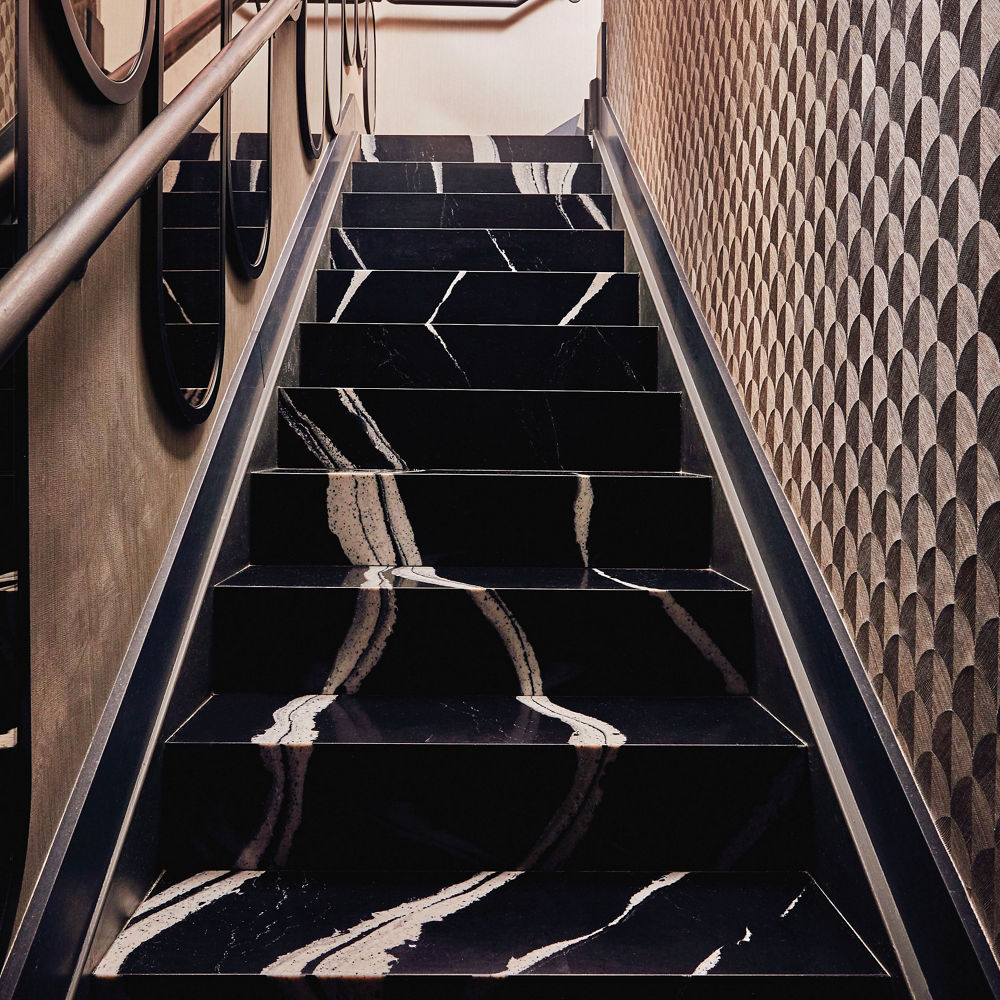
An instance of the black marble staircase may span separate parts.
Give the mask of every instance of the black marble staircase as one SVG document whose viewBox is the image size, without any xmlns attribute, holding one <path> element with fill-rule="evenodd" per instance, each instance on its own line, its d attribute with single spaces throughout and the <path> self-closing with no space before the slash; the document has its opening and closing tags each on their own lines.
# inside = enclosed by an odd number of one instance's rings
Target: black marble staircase
<svg viewBox="0 0 1000 1000">
<path fill-rule="evenodd" d="M 163 755 L 162 877 L 105 955 L 92 982 L 98 998 L 480 998 L 886 998 L 890 977 L 809 873 L 816 860 L 807 745 L 758 700 L 750 591 L 712 569 L 712 481 L 685 471 L 681 445 L 682 397 L 657 390 L 657 329 L 639 325 L 639 276 L 626 271 L 624 235 L 610 228 L 611 207 L 585 137 L 450 137 L 367 138 L 316 283 L 316 320 L 301 323 L 294 372 L 275 399 L 277 465 L 249 475 L 251 564 L 213 589 L 214 694 L 171 738 Z"/>
</svg>

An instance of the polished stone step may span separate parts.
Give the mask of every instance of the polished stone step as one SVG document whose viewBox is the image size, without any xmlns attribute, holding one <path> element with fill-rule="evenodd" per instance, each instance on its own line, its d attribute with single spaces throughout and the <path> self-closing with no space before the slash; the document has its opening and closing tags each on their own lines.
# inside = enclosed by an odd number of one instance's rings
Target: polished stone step
<svg viewBox="0 0 1000 1000">
<path fill-rule="evenodd" d="M 234 159 L 239 160 L 262 160 L 266 162 L 269 156 L 270 138 L 267 132 L 239 133 L 236 137 Z"/>
<path fill-rule="evenodd" d="M 539 162 L 592 162 L 594 158 L 593 148 L 588 137 L 542 136 L 460 136 L 375 135 L 361 137 L 361 160 L 369 162 L 394 161 L 468 162 L 486 163 Z"/>
<path fill-rule="evenodd" d="M 162 195 L 162 210 L 163 226 L 171 228 L 218 228 L 222 216 L 221 195 L 218 191 L 208 192 L 199 192 L 167 191 Z"/>
<path fill-rule="evenodd" d="M 548 697 L 378 698 L 312 694 L 296 698 L 255 693 L 214 695 L 168 742 L 164 763 L 164 827 L 168 866 L 227 868 L 291 867 L 360 870 L 456 870 L 554 868 L 634 870 L 708 868 L 798 868 L 809 863 L 807 753 L 800 740 L 751 698 L 689 699 Z"/>
<path fill-rule="evenodd" d="M 165 875 L 100 964 L 95 982 L 99 997 L 174 1000 L 181 989 L 187 996 L 255 1000 L 301 997 L 348 1000 L 438 997 L 442 1000 L 539 1000 L 556 997 L 605 1000 L 609 994 L 635 1000 L 805 1000 L 887 1000 L 892 995 L 888 975 L 807 872 L 753 873 L 482 872 L 458 877 L 453 873 L 206 872 Z"/>
<path fill-rule="evenodd" d="M 222 173 L 219 160 L 171 160 L 163 167 L 163 191 L 176 193 L 181 192 L 217 192 L 221 189 Z"/>
<path fill-rule="evenodd" d="M 750 591 L 709 570 L 666 571 L 479 568 L 255 566 L 247 568 L 213 589 L 214 683 L 216 691 L 265 691 L 296 695 L 322 691 L 380 696 L 520 694 L 518 666 L 531 665 L 543 692 L 550 695 L 698 696 L 746 693 L 753 683 L 753 633 Z"/>
<path fill-rule="evenodd" d="M 165 270 L 217 270 L 220 265 L 221 238 L 218 228 L 163 228 L 162 235 L 163 266 Z"/>
<path fill-rule="evenodd" d="M 571 230 L 610 230 L 611 199 L 609 195 L 485 194 L 430 194 L 348 192 L 343 197 L 343 225 L 347 227 L 426 228 L 505 228 Z"/>
<path fill-rule="evenodd" d="M 371 271 L 321 270 L 317 272 L 317 321 L 324 322 L 422 323 L 427 324 L 471 324 L 486 322 L 493 324 L 612 325 L 636 325 L 639 320 L 638 275 L 624 273 L 413 271 Z"/>
<path fill-rule="evenodd" d="M 269 161 L 265 159 L 239 159 L 231 161 L 231 186 L 234 191 L 267 191 L 270 185 L 269 168 Z"/>
<path fill-rule="evenodd" d="M 400 191 L 431 193 L 488 192 L 502 193 L 597 194 L 602 192 L 602 167 L 596 163 L 554 162 L 491 163 L 359 162 L 352 166 L 352 190 L 373 192 Z"/>
<path fill-rule="evenodd" d="M 198 160 L 168 161 L 163 171 L 163 191 L 179 192 L 219 191 L 221 182 L 221 173 L 218 161 Z M 268 160 L 233 160 L 230 165 L 232 189 L 236 191 L 255 191 L 266 190 L 268 185 Z"/>
<path fill-rule="evenodd" d="M 659 333 L 656 327 L 631 327 L 446 325 L 435 322 L 433 331 L 420 324 L 304 323 L 300 325 L 300 383 L 310 385 L 347 385 L 362 387 L 606 390 L 655 390 L 657 386 L 657 344 Z"/>
<path fill-rule="evenodd" d="M 172 271 L 164 270 L 162 274 L 164 322 L 171 324 L 216 324 L 221 313 L 222 290 L 219 271 L 206 270 L 200 271 Z"/>
<path fill-rule="evenodd" d="M 408 470 L 412 469 L 624 471 L 674 471 L 680 467 L 680 393 L 500 390 L 292 388 L 278 390 L 278 465 L 295 468 Z"/>
<path fill-rule="evenodd" d="M 251 562 L 275 564 L 579 567 L 583 565 L 680 568 L 708 566 L 711 546 L 711 481 L 707 478 L 677 473 L 594 475 L 563 473 L 356 472 L 286 471 L 255 472 L 251 477 Z"/>
<path fill-rule="evenodd" d="M 220 156 L 220 146 L 218 134 L 198 129 L 186 136 L 174 151 L 172 159 L 179 160 L 218 160 Z"/>
<path fill-rule="evenodd" d="M 595 230 L 564 231 L 516 229 L 428 229 L 353 228 L 332 230 L 330 267 L 340 269 L 433 269 L 491 271 L 623 271 L 625 267 L 624 233 Z"/>
</svg>

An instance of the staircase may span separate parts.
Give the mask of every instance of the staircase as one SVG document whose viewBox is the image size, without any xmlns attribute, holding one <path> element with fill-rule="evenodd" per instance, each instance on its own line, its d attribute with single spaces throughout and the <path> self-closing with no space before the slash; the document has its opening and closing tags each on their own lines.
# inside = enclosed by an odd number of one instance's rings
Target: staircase
<svg viewBox="0 0 1000 1000">
<path fill-rule="evenodd" d="M 892 993 L 886 972 L 808 873 L 814 859 L 807 746 L 755 697 L 750 591 L 712 570 L 712 482 L 681 468 L 681 396 L 657 390 L 657 329 L 639 325 L 639 275 L 625 272 L 625 247 L 587 138 L 380 137 L 366 140 L 330 244 L 329 266 L 316 274 L 316 321 L 301 324 L 294 378 L 277 392 L 277 467 L 250 475 L 251 565 L 214 588 L 214 695 L 172 736 L 165 750 L 162 839 L 166 872 L 107 952 L 92 982 L 98 997 L 413 997 L 517 997 L 884 998 Z"/>
</svg>

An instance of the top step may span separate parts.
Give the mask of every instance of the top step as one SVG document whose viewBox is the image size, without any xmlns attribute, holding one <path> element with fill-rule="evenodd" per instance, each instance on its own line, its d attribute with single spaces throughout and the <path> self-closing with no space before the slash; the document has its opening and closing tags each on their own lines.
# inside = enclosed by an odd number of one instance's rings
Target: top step
<svg viewBox="0 0 1000 1000">
<path fill-rule="evenodd" d="M 452 136 L 362 136 L 361 157 L 364 162 L 410 161 L 497 163 L 550 161 L 559 162 L 593 162 L 594 156 L 590 140 L 583 136 Z"/>
</svg>

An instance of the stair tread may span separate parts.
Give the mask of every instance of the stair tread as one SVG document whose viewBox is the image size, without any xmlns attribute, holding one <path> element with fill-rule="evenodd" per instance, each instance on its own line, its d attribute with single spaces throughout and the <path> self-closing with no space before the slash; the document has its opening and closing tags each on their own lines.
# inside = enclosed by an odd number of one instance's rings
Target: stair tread
<svg viewBox="0 0 1000 1000">
<path fill-rule="evenodd" d="M 761 976 L 885 978 L 884 969 L 807 873 L 482 872 L 468 877 L 453 872 L 403 873 L 236 872 L 224 870 L 164 878 L 137 912 L 97 969 L 97 977 L 168 975 L 316 977 L 493 976 L 505 974 L 619 977 L 708 975 L 713 978 Z"/>
<path fill-rule="evenodd" d="M 459 469 L 437 470 L 363 470 L 333 471 L 325 469 L 297 468 L 275 467 L 257 470 L 250 474 L 254 477 L 301 476 L 328 477 L 332 475 L 347 476 L 385 476 L 415 478 L 448 477 L 481 478 L 553 478 L 557 477 L 576 478 L 581 471 L 593 480 L 602 479 L 617 480 L 633 478 L 671 479 L 683 482 L 711 482 L 711 477 L 694 473 L 679 471 L 606 472 L 602 471 L 590 473 L 585 470 L 474 470 Z"/>
<path fill-rule="evenodd" d="M 504 135 L 482 136 L 458 135 L 417 136 L 413 135 L 373 135 L 362 137 L 361 160 L 367 162 L 395 161 L 430 162 L 518 162 L 551 159 L 569 162 L 594 162 L 593 146 L 587 137 L 520 135 Z"/>
<path fill-rule="evenodd" d="M 553 193 L 602 193 L 603 181 L 601 164 L 568 160 L 523 160 L 512 163 L 481 163 L 454 161 L 442 161 L 388 160 L 380 162 L 358 162 L 352 166 L 352 190 L 373 192 L 388 191 L 470 192 Z"/>
<path fill-rule="evenodd" d="M 399 589 L 426 588 L 513 590 L 565 590 L 634 591 L 641 594 L 650 591 L 699 591 L 749 593 L 746 587 L 710 569 L 675 569 L 651 570 L 610 568 L 600 571 L 593 569 L 510 567 L 450 567 L 439 575 L 430 567 L 379 567 L 287 566 L 259 564 L 247 567 L 216 585 L 229 588 L 356 589 L 375 586 Z"/>
<path fill-rule="evenodd" d="M 611 196 L 603 194 L 527 194 L 504 192 L 453 192 L 449 193 L 401 191 L 367 192 L 347 192 L 343 197 L 343 222 L 346 227 L 373 228 L 440 228 L 456 229 L 492 227 L 531 229 L 548 228 L 556 232 L 580 230 L 611 231 Z"/>
<path fill-rule="evenodd" d="M 513 271 L 619 271 L 625 268 L 624 234 L 619 231 L 592 229 L 512 228 L 506 227 L 421 228 L 409 229 L 390 226 L 352 226 L 332 229 L 330 263 L 334 269 L 355 269 L 361 265 L 369 269 L 423 268 L 429 265 L 435 269 L 467 269 Z"/>
<path fill-rule="evenodd" d="M 715 747 L 803 747 L 801 741 L 753 698 L 741 696 L 690 698 L 615 697 L 605 696 L 517 697 L 493 695 L 445 698 L 306 695 L 291 699 L 279 694 L 240 692 L 213 695 L 170 739 L 170 745 L 251 743 L 256 746 L 409 745 L 538 746 Z"/>
<path fill-rule="evenodd" d="M 454 269 L 397 269 L 372 271 L 360 269 L 318 269 L 316 318 L 320 321 L 360 320 L 366 322 L 444 323 L 473 324 L 486 317 L 494 323 L 526 323 L 546 325 L 637 325 L 639 321 L 639 274 L 620 271 L 537 272 L 483 271 Z"/>
</svg>

